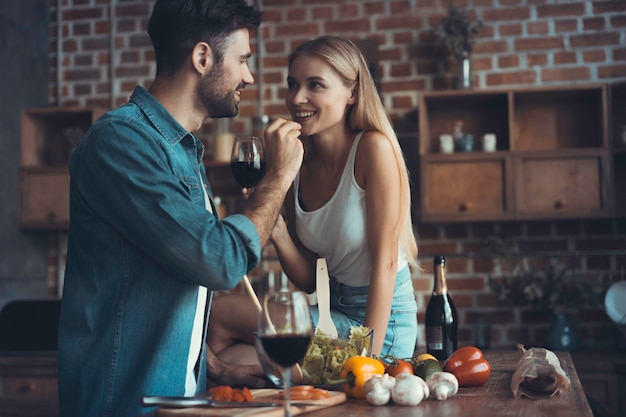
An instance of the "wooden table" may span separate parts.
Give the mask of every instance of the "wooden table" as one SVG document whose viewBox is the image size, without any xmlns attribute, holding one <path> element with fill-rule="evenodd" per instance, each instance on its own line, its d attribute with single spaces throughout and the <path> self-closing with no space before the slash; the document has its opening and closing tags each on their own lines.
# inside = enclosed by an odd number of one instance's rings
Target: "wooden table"
<svg viewBox="0 0 626 417">
<path fill-rule="evenodd" d="M 515 399 L 510 388 L 511 377 L 515 370 L 520 354 L 516 351 L 488 352 L 484 353 L 492 366 L 491 378 L 481 387 L 461 388 L 456 396 L 444 401 L 429 399 L 416 406 L 406 407 L 395 405 L 391 403 L 384 406 L 371 406 L 364 400 L 349 399 L 346 403 L 303 414 L 309 417 L 456 417 L 469 417 L 473 416 L 486 417 L 540 417 L 544 416 L 557 417 L 593 417 L 569 352 L 557 352 L 563 368 L 572 382 L 567 390 L 548 399 L 532 400 L 525 398 Z M 150 412 L 146 417 L 154 415 Z"/>
</svg>

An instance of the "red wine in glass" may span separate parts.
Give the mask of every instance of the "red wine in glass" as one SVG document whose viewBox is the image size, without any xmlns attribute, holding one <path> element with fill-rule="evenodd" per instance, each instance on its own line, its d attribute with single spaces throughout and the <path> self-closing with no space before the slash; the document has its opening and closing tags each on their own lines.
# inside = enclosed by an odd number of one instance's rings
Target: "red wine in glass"
<svg viewBox="0 0 626 417">
<path fill-rule="evenodd" d="M 262 140 L 254 136 L 248 136 L 246 137 L 237 137 L 234 142 L 231 157 L 231 170 L 235 179 L 242 187 L 249 188 L 256 186 L 263 176 L 265 172 L 265 168 L 264 149 Z"/>
<path fill-rule="evenodd" d="M 312 337 L 313 331 L 307 296 L 303 293 L 298 291 L 280 291 L 276 293 L 266 294 L 263 299 L 262 310 L 259 315 L 257 334 L 260 340 L 263 353 L 280 369 L 283 388 L 284 402 L 284 417 L 291 417 L 290 383 L 291 377 L 291 367 L 300 361 L 305 355 Z"/>
<path fill-rule="evenodd" d="M 238 162 L 231 162 L 231 171 L 236 181 L 243 187 L 248 188 L 252 188 L 256 186 L 263 176 L 265 172 L 265 162 L 261 162 L 257 163 L 253 161 L 246 161 L 242 162 L 236 161 Z"/>
<path fill-rule="evenodd" d="M 264 349 L 268 357 L 277 364 L 284 367 L 288 367 L 292 366 L 301 360 L 305 355 L 312 337 L 310 334 L 305 335 L 299 334 L 278 334 L 274 335 L 266 335 L 261 337 L 261 341 Z"/>
</svg>

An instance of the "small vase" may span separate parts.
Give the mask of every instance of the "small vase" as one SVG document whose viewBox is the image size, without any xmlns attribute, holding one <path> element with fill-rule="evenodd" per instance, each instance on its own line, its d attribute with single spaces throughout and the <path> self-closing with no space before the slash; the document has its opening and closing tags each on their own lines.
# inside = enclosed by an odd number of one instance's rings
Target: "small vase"
<svg viewBox="0 0 626 417">
<path fill-rule="evenodd" d="M 546 346 L 549 349 L 555 351 L 568 351 L 572 352 L 577 350 L 578 344 L 578 336 L 575 327 L 565 313 L 556 312 L 548 331 Z"/>
<path fill-rule="evenodd" d="M 468 89 L 472 88 L 472 82 L 470 61 L 470 57 L 469 52 L 463 52 L 461 56 L 457 60 L 458 66 L 458 70 L 457 75 L 455 81 L 455 85 L 457 89 Z"/>
</svg>

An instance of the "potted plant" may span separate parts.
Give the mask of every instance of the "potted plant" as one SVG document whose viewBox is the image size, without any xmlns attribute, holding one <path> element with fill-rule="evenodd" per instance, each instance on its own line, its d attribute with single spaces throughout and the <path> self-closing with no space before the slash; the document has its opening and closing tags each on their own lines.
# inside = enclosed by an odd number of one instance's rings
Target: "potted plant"
<svg viewBox="0 0 626 417">
<path fill-rule="evenodd" d="M 474 22 L 470 22 L 467 14 L 463 11 L 458 9 L 457 6 L 451 3 L 448 10 L 448 14 L 433 31 L 435 36 L 455 57 L 459 66 L 459 73 L 456 85 L 459 88 L 471 88 L 470 56 L 474 43 L 474 37 L 482 28 L 482 21 L 478 20 Z"/>
</svg>

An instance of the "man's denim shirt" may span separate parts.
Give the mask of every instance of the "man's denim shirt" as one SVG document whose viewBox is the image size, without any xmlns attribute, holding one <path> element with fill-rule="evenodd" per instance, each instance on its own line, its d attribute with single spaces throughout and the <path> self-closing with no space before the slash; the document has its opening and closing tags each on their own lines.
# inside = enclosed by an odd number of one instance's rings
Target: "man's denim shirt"
<svg viewBox="0 0 626 417">
<path fill-rule="evenodd" d="M 127 104 L 105 115 L 95 122 L 73 153 L 70 164 L 70 228 L 63 300 L 59 332 L 59 388 L 61 415 L 65 417 L 114 416 L 136 416 L 148 410 L 141 407 L 141 395 L 184 395 L 185 373 L 199 286 L 206 286 L 209 291 L 231 289 L 259 262 L 261 249 L 258 234 L 252 222 L 244 215 L 232 215 L 220 221 L 205 209 L 202 179 L 207 180 L 202 161 L 204 146 L 194 135 L 186 131 L 148 91 L 138 86 Z M 203 345 L 199 367 L 198 393 L 205 390 L 205 349 Z"/>
</svg>

